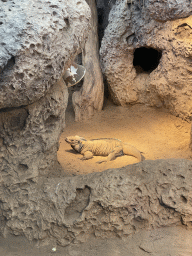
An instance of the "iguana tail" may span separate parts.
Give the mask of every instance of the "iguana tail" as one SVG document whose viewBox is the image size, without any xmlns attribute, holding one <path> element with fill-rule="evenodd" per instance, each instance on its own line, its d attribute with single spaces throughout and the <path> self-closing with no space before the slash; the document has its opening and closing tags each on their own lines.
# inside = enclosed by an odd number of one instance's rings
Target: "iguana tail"
<svg viewBox="0 0 192 256">
<path fill-rule="evenodd" d="M 139 150 L 138 150 L 133 146 L 129 144 L 125 144 L 127 143 L 123 144 L 123 153 L 126 155 L 130 155 L 135 157 L 140 161 L 144 160 L 142 158 L 142 156 Z"/>
</svg>

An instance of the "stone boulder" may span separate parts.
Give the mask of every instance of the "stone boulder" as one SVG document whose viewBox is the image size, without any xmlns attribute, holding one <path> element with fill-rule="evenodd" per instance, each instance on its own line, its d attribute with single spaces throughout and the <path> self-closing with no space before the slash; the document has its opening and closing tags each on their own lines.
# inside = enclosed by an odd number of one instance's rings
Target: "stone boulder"
<svg viewBox="0 0 192 256">
<path fill-rule="evenodd" d="M 0 60 L 0 108 L 21 107 L 19 106 L 28 105 L 38 100 L 44 96 L 57 81 L 67 67 L 67 62 L 70 62 L 71 58 L 79 51 L 85 39 L 85 31 L 89 29 L 89 25 L 88 21 L 90 17 L 90 11 L 85 1 L 81 0 L 61 1 L 57 0 L 43 1 L 32 0 L 34 1 L 20 0 L 15 3 L 12 1 L 2 1 L 0 8 L 1 15 L 0 32 L 1 37 Z"/>
<path fill-rule="evenodd" d="M 31 180 L 35 181 L 39 174 L 51 168 L 56 172 L 58 143 L 60 135 L 64 128 L 65 124 L 65 112 L 68 100 L 68 90 L 62 78 L 62 74 L 69 65 L 71 61 L 81 49 L 86 39 L 90 26 L 89 22 L 90 16 L 90 9 L 84 0 L 58 1 L 60 0 L 40 1 L 35 1 L 20 0 L 16 2 L 10 1 L 1 1 L 0 12 L 1 12 L 0 33 L 1 37 L 0 58 L 0 169 L 1 173 L 0 180 L 2 185 L 10 186 L 14 184 L 21 184 Z"/>
<path fill-rule="evenodd" d="M 162 1 L 151 0 L 149 1 L 129 1 L 117 1 L 113 7 L 109 15 L 109 23 L 105 31 L 101 46 L 100 52 L 103 72 L 108 86 L 111 97 L 116 104 L 124 106 L 131 104 L 144 104 L 157 107 L 165 107 L 173 114 L 186 119 L 190 118 L 192 111 L 192 100 L 191 102 L 192 91 L 191 87 L 192 81 L 192 71 L 191 67 L 192 49 L 191 41 L 192 35 L 192 15 L 191 17 L 192 6 L 189 1 L 174 1 L 176 0 Z"/>
</svg>

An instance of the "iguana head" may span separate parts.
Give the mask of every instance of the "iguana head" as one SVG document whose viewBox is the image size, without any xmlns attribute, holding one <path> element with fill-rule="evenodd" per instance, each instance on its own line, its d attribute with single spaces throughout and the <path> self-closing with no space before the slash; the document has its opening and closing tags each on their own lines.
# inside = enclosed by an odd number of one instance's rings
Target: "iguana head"
<svg viewBox="0 0 192 256">
<path fill-rule="evenodd" d="M 83 143 L 85 140 L 86 142 L 86 139 L 82 137 L 75 135 L 77 136 L 70 136 L 66 137 L 65 141 L 70 144 L 72 148 L 76 151 L 80 153 L 82 149 Z"/>
</svg>

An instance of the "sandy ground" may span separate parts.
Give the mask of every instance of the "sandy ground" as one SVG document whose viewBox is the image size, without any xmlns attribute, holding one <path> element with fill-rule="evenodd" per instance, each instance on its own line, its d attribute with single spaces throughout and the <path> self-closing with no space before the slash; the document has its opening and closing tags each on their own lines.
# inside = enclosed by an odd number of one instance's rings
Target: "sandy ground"
<svg viewBox="0 0 192 256">
<path fill-rule="evenodd" d="M 65 142 L 65 137 L 73 135 L 78 135 L 87 139 L 108 138 L 116 138 L 121 140 L 134 146 L 141 151 L 144 157 L 149 160 L 175 158 L 180 158 L 191 159 L 192 153 L 189 148 L 191 124 L 181 119 L 170 114 L 165 109 L 157 109 L 140 105 L 135 105 L 124 108 L 120 106 L 116 106 L 108 101 L 105 105 L 104 110 L 89 120 L 82 122 L 74 122 L 74 113 L 71 105 L 69 105 L 66 115 L 66 127 L 60 138 L 60 147 L 58 153 L 58 159 L 65 173 L 75 175 L 85 174 L 93 172 L 99 172 L 111 168 L 116 168 L 131 164 L 138 163 L 137 159 L 131 156 L 121 156 L 110 162 L 100 164 L 96 163 L 104 158 L 102 157 L 96 156 L 92 159 L 85 161 L 81 160 L 82 156 L 71 149 L 70 145 Z"/>
</svg>

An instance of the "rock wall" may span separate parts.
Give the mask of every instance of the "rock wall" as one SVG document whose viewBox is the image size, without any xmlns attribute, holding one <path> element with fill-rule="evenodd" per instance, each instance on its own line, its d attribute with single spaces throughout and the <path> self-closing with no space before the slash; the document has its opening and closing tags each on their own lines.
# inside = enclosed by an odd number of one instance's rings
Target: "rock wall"
<svg viewBox="0 0 192 256">
<path fill-rule="evenodd" d="M 37 177 L 40 171 L 53 165 L 57 160 L 56 153 L 58 149 L 58 143 L 60 135 L 65 125 L 65 112 L 68 100 L 68 90 L 61 77 L 64 71 L 85 42 L 86 36 L 89 26 L 90 11 L 85 1 L 74 1 L 73 5 L 70 3 L 53 0 L 48 2 L 34 1 L 28 2 L 24 0 L 20 0 L 19 4 L 12 1 L 4 1 L 1 5 L 2 21 L 0 25 L 1 43 L 1 60 L 0 65 L 1 69 L 0 78 L 0 113 L 1 173 L 2 181 L 6 184 L 12 184 L 20 182 L 26 182 L 26 179 Z"/>
<path fill-rule="evenodd" d="M 133 1 L 122 0 L 116 2 L 109 15 L 109 23 L 105 31 L 100 50 L 102 69 L 106 79 L 112 99 L 116 104 L 124 106 L 139 103 L 157 107 L 167 107 L 171 113 L 186 119 L 190 118 L 192 111 L 191 97 L 192 93 L 191 86 L 192 82 L 191 67 L 192 45 L 191 46 L 192 22 L 192 15 L 191 17 L 192 6 L 190 1 L 173 1 L 175 0 L 163 1 L 149 0 L 141 1 L 137 0 Z"/>
<path fill-rule="evenodd" d="M 64 127 L 65 121 L 65 111 L 67 106 L 68 94 L 67 88 L 62 82 L 58 82 L 52 87 L 52 91 L 46 94 L 43 99 L 25 107 L 10 109 L 0 113 L 0 129 L 1 145 L 0 149 L 1 155 L 1 182 L 6 185 L 12 185 L 12 184 L 25 182 L 29 179 L 34 179 L 45 169 L 53 168 L 57 161 L 57 154 L 59 137 Z"/>
<path fill-rule="evenodd" d="M 3 215 L 6 220 L 6 225 L 2 232 L 7 233 L 11 232 L 16 235 L 21 235 L 25 234 L 29 239 L 34 239 L 64 246 L 68 245 L 72 243 L 84 242 L 91 236 L 102 238 L 118 237 L 125 238 L 142 230 L 151 230 L 161 227 L 182 226 L 188 229 L 191 229 L 192 214 L 191 171 L 192 165 L 191 161 L 183 160 L 157 160 L 155 161 L 145 161 L 119 169 L 113 169 L 102 172 L 62 179 L 53 178 L 39 181 L 39 184 L 32 183 L 29 179 L 27 183 L 13 185 L 8 187 L 4 186 L 0 187 L 1 205 Z"/>
<path fill-rule="evenodd" d="M 58 140 L 65 126 L 65 112 L 68 100 L 68 91 L 66 85 L 61 77 L 65 70 L 84 44 L 90 27 L 90 9 L 84 0 L 73 0 L 69 2 L 56 0 L 44 1 L 35 1 L 20 0 L 16 3 L 13 1 L 1 1 L 0 8 L 1 15 L 0 30 L 1 39 L 0 56 L 0 188 L 2 192 L 0 199 L 0 218 L 5 225 L 6 219 L 14 217 L 9 214 L 9 217 L 4 214 L 5 209 L 3 205 L 10 191 L 17 193 L 21 200 L 18 206 L 22 209 L 23 205 L 22 201 L 23 197 L 27 200 L 28 196 L 25 191 L 32 190 L 31 184 L 37 184 L 39 176 L 44 175 L 51 169 L 56 172 L 59 168 L 57 160 Z M 10 198 L 5 204 L 13 203 L 12 199 Z M 27 215 L 22 212 L 22 216 Z"/>
</svg>

